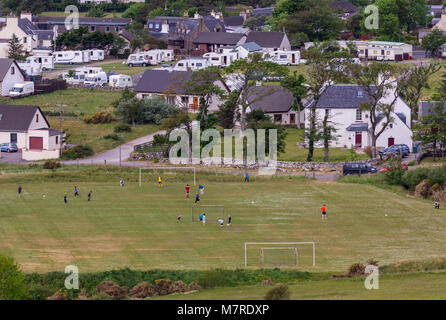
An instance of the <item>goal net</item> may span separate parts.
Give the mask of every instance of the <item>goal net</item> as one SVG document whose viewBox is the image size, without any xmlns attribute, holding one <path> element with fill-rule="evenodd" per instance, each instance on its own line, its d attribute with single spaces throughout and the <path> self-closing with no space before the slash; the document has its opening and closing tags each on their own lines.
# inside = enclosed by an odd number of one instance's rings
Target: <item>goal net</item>
<svg viewBox="0 0 446 320">
<path fill-rule="evenodd" d="M 306 267 L 315 266 L 315 242 L 309 242 L 247 242 L 245 245 L 245 266 L 276 267 Z"/>
<path fill-rule="evenodd" d="M 206 222 L 218 222 L 219 219 L 224 219 L 224 206 L 222 205 L 197 205 L 191 207 L 191 222 L 195 222 L 199 221 L 199 218 L 201 214 L 206 214 Z"/>
</svg>

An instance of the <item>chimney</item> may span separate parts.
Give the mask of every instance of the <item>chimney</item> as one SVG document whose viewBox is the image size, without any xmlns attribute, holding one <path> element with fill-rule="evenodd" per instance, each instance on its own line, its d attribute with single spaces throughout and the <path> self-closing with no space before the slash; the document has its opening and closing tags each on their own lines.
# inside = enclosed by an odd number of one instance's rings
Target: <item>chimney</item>
<svg viewBox="0 0 446 320">
<path fill-rule="evenodd" d="M 183 19 L 186 20 L 189 18 L 188 12 L 186 10 L 183 15 Z"/>
<path fill-rule="evenodd" d="M 170 33 L 169 32 L 169 25 L 167 21 L 168 20 L 164 20 L 161 28 L 161 33 L 166 34 Z"/>
<path fill-rule="evenodd" d="M 6 17 L 6 26 L 11 27 L 18 27 L 18 17 L 11 13 Z"/>
<path fill-rule="evenodd" d="M 204 18 L 200 16 L 198 19 L 199 27 L 199 32 L 201 32 L 205 31 L 204 28 Z"/>
<path fill-rule="evenodd" d="M 25 10 L 22 10 L 20 15 L 20 19 L 27 19 L 32 22 L 32 13 Z"/>
</svg>

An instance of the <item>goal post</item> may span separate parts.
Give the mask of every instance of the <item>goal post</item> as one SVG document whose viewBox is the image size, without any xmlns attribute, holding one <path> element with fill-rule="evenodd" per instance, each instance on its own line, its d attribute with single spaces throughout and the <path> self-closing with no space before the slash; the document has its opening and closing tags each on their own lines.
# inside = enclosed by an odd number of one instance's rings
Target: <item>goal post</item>
<svg viewBox="0 0 446 320">
<path fill-rule="evenodd" d="M 193 183 L 195 187 L 196 185 L 196 168 L 194 167 L 141 167 L 139 169 L 139 185 L 141 188 L 142 182 L 142 170 L 188 170 L 193 171 L 194 181 Z"/>
<path fill-rule="evenodd" d="M 297 247 L 289 247 L 294 245 L 298 246 L 303 245 L 311 246 L 312 248 L 312 265 L 314 266 L 316 265 L 315 256 L 315 242 L 245 242 L 244 246 L 245 254 L 245 267 L 248 266 L 248 247 L 251 246 L 269 246 L 267 247 L 261 247 L 261 255 L 264 254 L 264 250 L 278 249 L 289 250 L 295 248 L 296 260 L 297 261 L 298 254 Z M 272 246 L 277 246 L 275 247 L 270 247 Z"/>
<path fill-rule="evenodd" d="M 196 206 L 191 206 L 191 220 L 192 222 L 196 221 L 196 217 L 198 217 L 197 211 L 201 211 L 204 213 L 208 214 L 212 211 L 217 217 L 218 218 L 224 219 L 224 206 L 222 205 L 198 205 Z"/>
</svg>

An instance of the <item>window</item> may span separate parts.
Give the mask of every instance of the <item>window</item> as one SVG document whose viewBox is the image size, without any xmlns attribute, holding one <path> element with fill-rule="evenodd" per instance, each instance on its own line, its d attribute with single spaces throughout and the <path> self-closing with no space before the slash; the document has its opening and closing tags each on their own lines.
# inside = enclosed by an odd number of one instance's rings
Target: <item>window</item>
<svg viewBox="0 0 446 320">
<path fill-rule="evenodd" d="M 11 67 L 11 75 L 14 75 L 15 73 L 15 68 L 13 67 Z"/>
<path fill-rule="evenodd" d="M 149 29 L 153 29 L 153 24 L 151 22 L 149 25 Z"/>
<path fill-rule="evenodd" d="M 282 122 L 282 115 L 280 114 L 275 114 L 274 117 L 274 121 L 277 122 Z"/>
<path fill-rule="evenodd" d="M 40 122 L 39 121 L 39 116 L 37 113 L 36 118 L 36 123 Z"/>
<path fill-rule="evenodd" d="M 110 27 L 108 25 L 105 29 L 106 32 L 109 32 L 110 31 Z"/>
<path fill-rule="evenodd" d="M 328 116 L 330 115 L 330 109 L 325 109 L 325 115 Z"/>
<path fill-rule="evenodd" d="M 59 144 L 59 136 L 56 136 L 55 139 L 55 143 L 58 144 Z"/>
<path fill-rule="evenodd" d="M 17 133 L 11 133 L 10 136 L 10 142 L 13 143 L 17 143 Z"/>
<path fill-rule="evenodd" d="M 119 27 L 115 27 L 115 31 L 118 32 L 119 32 L 120 28 L 119 30 Z"/>
<path fill-rule="evenodd" d="M 156 25 L 155 23 L 155 28 L 158 29 L 159 29 L 160 25 L 157 23 Z"/>
<path fill-rule="evenodd" d="M 95 26 L 91 26 L 91 30 L 92 32 L 96 30 Z"/>
<path fill-rule="evenodd" d="M 27 43 L 27 37 L 24 37 L 23 40 L 24 43 Z"/>
<path fill-rule="evenodd" d="M 362 113 L 360 109 L 357 109 L 356 112 L 356 121 L 361 121 L 362 119 Z"/>
<path fill-rule="evenodd" d="M 363 91 L 361 90 L 360 89 L 357 93 L 357 97 L 363 97 Z"/>
<path fill-rule="evenodd" d="M 389 124 L 389 128 L 392 129 L 393 128 L 393 124 Z"/>
<path fill-rule="evenodd" d="M 182 104 L 188 104 L 189 102 L 189 97 L 187 96 L 182 96 L 181 99 Z"/>
</svg>

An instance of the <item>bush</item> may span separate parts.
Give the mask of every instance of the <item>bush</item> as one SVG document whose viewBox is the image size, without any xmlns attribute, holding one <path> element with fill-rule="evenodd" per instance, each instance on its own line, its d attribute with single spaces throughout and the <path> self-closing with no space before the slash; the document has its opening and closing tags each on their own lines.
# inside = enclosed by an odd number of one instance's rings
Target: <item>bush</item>
<svg viewBox="0 0 446 320">
<path fill-rule="evenodd" d="M 28 290 L 27 286 L 25 282 L 26 278 L 25 274 L 20 270 L 20 266 L 16 263 L 12 257 L 7 257 L 0 254 L 0 280 L 1 278 L 0 287 L 0 299 L 5 300 L 20 300 L 28 298 Z"/>
<path fill-rule="evenodd" d="M 113 133 L 114 134 L 110 134 L 104 135 L 104 139 L 110 139 L 116 141 L 120 140 L 119 139 L 119 136 L 117 134 Z"/>
<path fill-rule="evenodd" d="M 405 172 L 402 168 L 401 160 L 397 158 L 394 158 L 390 160 L 388 165 L 386 166 L 387 170 L 385 173 L 385 179 L 388 184 L 393 185 L 400 185 L 402 181 L 402 178 Z"/>
<path fill-rule="evenodd" d="M 277 286 L 268 290 L 265 296 L 265 300 L 289 300 L 290 298 L 290 293 L 289 288 L 286 284 L 281 284 Z"/>
<path fill-rule="evenodd" d="M 132 130 L 130 125 L 126 124 L 120 124 L 114 127 L 114 131 L 115 133 L 126 132 L 131 132 L 131 130 Z"/>
<path fill-rule="evenodd" d="M 102 111 L 94 113 L 92 116 L 85 116 L 83 120 L 84 120 L 85 123 L 90 124 L 103 124 L 112 122 L 114 120 L 111 114 L 107 112 Z"/>
<path fill-rule="evenodd" d="M 88 146 L 83 145 L 79 145 L 72 148 L 63 151 L 63 155 L 62 155 L 64 159 L 72 160 L 82 158 L 88 157 L 93 155 L 93 150 Z"/>
<path fill-rule="evenodd" d="M 44 163 L 43 168 L 46 169 L 50 169 L 54 170 L 60 167 L 61 165 L 60 163 L 55 160 L 48 160 Z"/>
<path fill-rule="evenodd" d="M 199 277 L 198 282 L 203 288 L 211 288 L 221 286 L 223 286 L 225 282 L 225 274 L 224 270 L 220 269 L 214 269 L 206 271 Z"/>
</svg>

